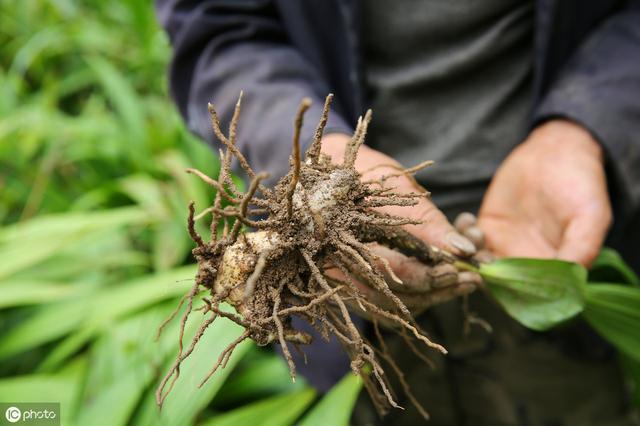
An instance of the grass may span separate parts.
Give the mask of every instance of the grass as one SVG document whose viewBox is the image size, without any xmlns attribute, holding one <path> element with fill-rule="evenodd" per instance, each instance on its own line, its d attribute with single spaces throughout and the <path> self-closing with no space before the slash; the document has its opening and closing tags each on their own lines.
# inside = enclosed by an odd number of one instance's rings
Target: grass
<svg viewBox="0 0 640 426">
<path fill-rule="evenodd" d="M 154 342 L 155 329 L 190 286 L 195 272 L 190 253 L 192 246 L 185 229 L 188 201 L 204 207 L 215 195 L 200 181 L 183 173 L 185 168 L 194 167 L 215 176 L 218 164 L 211 150 L 188 133 L 167 94 L 165 74 L 170 51 L 166 36 L 158 27 L 150 4 L 136 0 L 105 2 L 94 0 L 38 0 L 22 2 L 0 0 L 0 153 L 0 386 L 0 400 L 9 402 L 56 401 L 62 404 L 62 424 L 138 424 L 192 424 L 246 416 L 286 404 L 295 403 L 296 415 L 268 417 L 278 424 L 292 424 L 315 398 L 303 382 L 291 386 L 284 362 L 271 352 L 246 344 L 226 369 L 200 390 L 194 386 L 213 361 L 210 355 L 238 333 L 233 324 L 220 322 L 206 335 L 206 341 L 183 368 L 183 376 L 160 415 L 152 397 L 160 375 L 166 371 L 178 348 L 176 323 Z M 268 384 L 262 379 L 268 365 Z M 352 384 L 349 393 L 360 386 Z"/>
</svg>

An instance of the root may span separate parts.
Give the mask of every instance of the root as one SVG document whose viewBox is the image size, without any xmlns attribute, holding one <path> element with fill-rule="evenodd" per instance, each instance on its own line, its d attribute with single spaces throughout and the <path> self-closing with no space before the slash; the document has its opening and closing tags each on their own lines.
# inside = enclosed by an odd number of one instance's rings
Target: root
<svg viewBox="0 0 640 426">
<path fill-rule="evenodd" d="M 188 299 L 191 301 L 192 299 L 198 291 L 199 285 L 197 282 L 192 288 L 190 292 L 184 295 L 180 300 L 178 305 L 166 319 L 162 322 L 157 331 L 155 338 L 156 342 L 159 339 L 164 329 L 177 315 L 186 300 Z"/>
<path fill-rule="evenodd" d="M 189 204 L 188 227 L 188 231 L 191 238 L 197 245 L 199 247 L 204 247 L 204 242 L 200 236 L 195 229 L 195 222 L 194 218 L 195 208 L 194 203 L 192 200 Z"/>
<path fill-rule="evenodd" d="M 180 374 L 180 364 L 192 353 L 207 327 L 212 324 L 216 317 L 215 314 L 202 323 L 191 344 L 187 350 L 183 354 L 182 349 L 182 339 L 180 339 L 180 345 L 181 349 L 174 363 L 160 383 L 160 384 L 156 392 L 156 402 L 161 408 L 164 402 L 164 401 L 173 388 Z M 168 388 L 165 393 L 163 391 L 169 380 L 172 380 Z M 181 327 L 181 338 L 184 332 L 184 327 Z"/>
<path fill-rule="evenodd" d="M 216 109 L 210 103 L 209 110 L 214 133 L 224 147 L 220 152 L 220 171 L 216 180 L 195 169 L 187 169 L 216 191 L 213 203 L 196 216 L 194 203 L 189 204 L 188 231 L 196 246 L 193 252 L 199 266 L 195 284 L 168 319 L 161 324 L 159 333 L 186 303 L 186 312 L 181 316 L 177 357 L 156 391 L 157 404 L 161 405 L 179 377 L 181 363 L 191 354 L 209 325 L 221 317 L 243 327 L 243 332 L 224 349 L 200 384 L 201 387 L 216 371 L 226 366 L 235 349 L 246 339 L 252 339 L 259 345 L 280 344 L 293 381 L 296 376 L 296 366 L 289 347 L 311 343 L 311 336 L 293 327 L 291 319 L 296 316 L 308 321 L 327 341 L 333 334 L 350 357 L 352 371 L 362 377 L 376 407 L 382 414 L 389 407 L 401 408 L 380 361 L 385 362 L 397 376 L 409 399 L 426 419 L 427 414 L 412 394 L 399 366 L 390 353 L 378 328 L 378 322 L 383 320 L 396 328 L 416 354 L 420 353 L 413 339 L 432 350 L 446 353 L 444 347 L 430 340 L 418 327 L 408 309 L 386 281 L 385 275 L 398 285 L 403 285 L 387 261 L 374 253 L 366 243 L 375 242 L 414 257 L 428 265 L 455 261 L 452 256 L 431 247 L 399 227 L 420 222 L 383 213 L 373 209 L 388 206 L 412 206 L 428 194 L 417 189 L 414 193 L 399 194 L 384 185 L 384 179 L 371 183 L 362 182 L 360 173 L 354 167 L 359 149 L 364 142 L 371 117 L 371 110 L 358 120 L 356 130 L 346 147 L 342 164 L 334 165 L 320 151 L 332 99 L 330 94 L 326 99 L 312 142 L 301 162 L 300 138 L 304 115 L 310 105 L 309 99 L 302 100 L 295 118 L 289 171 L 272 190 L 261 183 L 268 175 L 254 171 L 236 145 L 242 97 L 238 98 L 228 130 L 228 135 L 224 135 Z M 194 300 L 202 289 L 209 293 L 202 297 L 204 318 L 186 351 L 183 344 L 186 323 L 193 310 Z M 374 346 L 357 328 L 347 306 L 358 306 L 373 319 L 379 347 Z M 246 192 L 240 192 L 231 179 L 231 164 L 234 157 L 250 181 Z M 391 301 L 393 309 L 388 311 L 372 303 L 359 288 L 360 283 Z M 209 218 L 211 235 L 207 242 L 196 232 L 195 221 Z M 414 167 L 400 170 L 399 174 L 410 176 L 431 163 L 424 162 Z M 345 276 L 341 280 L 327 276 L 328 269 L 337 269 Z M 221 309 L 220 303 L 230 304 L 237 313 Z M 243 233 L 243 226 L 251 228 L 256 232 Z"/>
<path fill-rule="evenodd" d="M 246 218 L 247 216 L 247 211 L 249 203 L 254 196 L 260 182 L 268 177 L 268 173 L 260 173 L 253 178 L 251 183 L 247 192 L 241 200 L 240 205 L 239 217 Z M 235 242 L 241 227 L 242 221 L 236 221 L 230 235 L 230 241 L 231 243 Z"/>
<path fill-rule="evenodd" d="M 358 125 L 355 133 L 351 140 L 351 143 L 348 145 L 344 155 L 343 167 L 353 167 L 360 147 L 364 141 L 366 135 L 367 129 L 372 117 L 372 112 L 369 108 L 366 113 L 363 119 L 359 119 Z"/>
<path fill-rule="evenodd" d="M 414 395 L 406 379 L 404 374 L 395 361 L 380 331 L 378 321 L 374 319 L 372 322 L 375 334 L 381 349 L 380 350 L 380 356 L 391 366 L 399 380 L 406 395 L 425 420 L 429 420 L 430 416 Z"/>
<path fill-rule="evenodd" d="M 321 149 L 321 142 L 323 135 L 324 130 L 327 124 L 330 107 L 332 101 L 334 96 L 333 94 L 329 94 L 326 98 L 321 118 L 316 129 L 312 143 L 308 149 L 306 155 L 306 160 L 308 160 L 311 165 L 317 165 Z"/>
<path fill-rule="evenodd" d="M 225 368 L 227 363 L 236 347 L 246 339 L 250 336 L 250 331 L 246 331 L 225 348 L 219 357 L 217 361 L 211 369 L 198 385 L 200 389 L 220 367 Z"/>
<path fill-rule="evenodd" d="M 408 335 L 406 329 L 401 329 L 400 333 L 403 340 L 413 353 L 432 369 L 435 369 L 435 363 L 423 353 L 416 346 L 414 342 L 412 337 Z"/>
<path fill-rule="evenodd" d="M 281 300 L 280 294 L 286 283 L 286 281 L 282 280 L 277 290 L 273 292 L 273 296 L 274 302 L 273 301 L 272 319 L 276 327 L 279 341 L 282 348 L 283 354 L 288 366 L 290 372 L 290 376 L 293 382 L 295 382 L 296 374 L 296 368 L 287 344 L 284 333 L 284 328 L 281 320 L 280 319 L 278 310 L 280 306 Z"/>
<path fill-rule="evenodd" d="M 257 282 L 266 266 L 266 261 L 269 254 L 269 251 L 264 251 L 260 253 L 257 261 L 256 266 L 252 273 L 247 280 L 245 290 L 244 296 L 245 300 L 249 299 L 253 293 Z"/>
<path fill-rule="evenodd" d="M 339 308 L 347 328 L 350 333 L 357 351 L 359 354 L 363 349 L 363 341 L 359 331 L 357 329 L 351 318 L 345 303 L 341 298 L 334 294 L 332 298 Z M 303 250 L 302 254 L 307 264 L 311 271 L 313 277 L 326 291 L 330 291 L 331 288 L 313 260 L 308 252 Z M 357 363 L 353 364 L 358 360 L 352 362 L 352 368 L 356 374 L 360 373 Z"/>
<path fill-rule="evenodd" d="M 291 218 L 293 207 L 293 197 L 294 191 L 299 180 L 300 168 L 300 146 L 299 142 L 300 134 L 303 123 L 304 114 L 311 104 L 310 98 L 304 98 L 297 113 L 294 126 L 294 131 L 292 155 L 292 177 L 286 194 L 287 204 L 287 214 L 289 218 Z"/>
</svg>

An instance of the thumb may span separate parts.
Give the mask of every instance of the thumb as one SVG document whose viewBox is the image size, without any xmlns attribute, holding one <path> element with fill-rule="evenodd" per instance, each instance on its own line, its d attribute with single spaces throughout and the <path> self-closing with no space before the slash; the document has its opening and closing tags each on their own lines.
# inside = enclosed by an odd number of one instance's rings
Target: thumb
<svg viewBox="0 0 640 426">
<path fill-rule="evenodd" d="M 602 214 L 592 213 L 585 213 L 573 219 L 566 228 L 558 252 L 558 258 L 579 263 L 586 267 L 590 266 L 597 256 L 602 246 L 610 221 L 603 218 Z"/>
</svg>

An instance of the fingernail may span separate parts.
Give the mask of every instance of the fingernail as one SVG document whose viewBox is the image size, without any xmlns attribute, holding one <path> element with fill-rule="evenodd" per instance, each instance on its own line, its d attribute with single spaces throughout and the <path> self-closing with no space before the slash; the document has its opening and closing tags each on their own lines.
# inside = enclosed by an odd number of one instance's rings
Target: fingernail
<svg viewBox="0 0 640 426">
<path fill-rule="evenodd" d="M 431 272 L 431 276 L 433 280 L 433 284 L 432 284 L 434 288 L 440 288 L 456 284 L 458 280 L 458 272 L 456 268 L 453 264 L 441 264 L 434 266 Z"/>
<path fill-rule="evenodd" d="M 474 257 L 478 262 L 483 263 L 489 263 L 495 260 L 496 260 L 497 257 L 487 249 L 483 249 L 478 252 Z"/>
<path fill-rule="evenodd" d="M 468 239 L 453 230 L 447 235 L 446 239 L 449 245 L 461 252 L 461 255 L 470 256 L 476 253 L 476 249 L 473 243 Z"/>
<path fill-rule="evenodd" d="M 471 293 L 477 289 L 477 285 L 476 284 L 468 283 L 462 283 L 456 287 L 456 293 L 459 297 L 460 296 L 466 295 Z"/>
<path fill-rule="evenodd" d="M 476 248 L 480 248 L 484 246 L 484 233 L 479 227 L 474 225 L 469 227 L 463 231 L 464 236 L 472 242 Z"/>
<path fill-rule="evenodd" d="M 478 286 L 482 285 L 482 279 L 480 275 L 474 272 L 464 271 L 459 273 L 458 277 L 458 282 L 461 286 L 462 284 L 469 285 Z"/>
<path fill-rule="evenodd" d="M 458 215 L 455 220 L 453 224 L 455 228 L 459 231 L 463 231 L 468 228 L 475 225 L 477 220 L 475 216 L 471 213 L 467 212 L 463 212 Z"/>
</svg>

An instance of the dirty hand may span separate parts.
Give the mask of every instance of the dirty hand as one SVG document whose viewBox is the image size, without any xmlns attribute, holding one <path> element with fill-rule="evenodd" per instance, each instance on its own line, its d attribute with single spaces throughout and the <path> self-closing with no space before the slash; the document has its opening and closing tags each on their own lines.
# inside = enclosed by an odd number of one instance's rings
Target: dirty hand
<svg viewBox="0 0 640 426">
<path fill-rule="evenodd" d="M 575 123 L 565 120 L 552 120 L 541 125 L 533 131 L 527 139 L 510 154 L 497 171 L 485 196 L 479 215 L 479 224 L 486 236 L 487 247 L 499 256 L 509 256 L 559 258 L 589 265 L 597 256 L 612 219 L 603 163 L 603 151 L 588 131 Z"/>
<path fill-rule="evenodd" d="M 409 309 L 419 310 L 435 304 L 442 303 L 473 291 L 481 280 L 476 274 L 465 272 L 459 273 L 453 265 L 444 263 L 434 266 L 427 266 L 415 259 L 407 257 L 393 250 L 378 245 L 376 252 L 387 260 L 397 276 L 403 281 L 402 285 L 395 284 L 392 279 L 387 280 L 392 290 L 399 295 Z M 423 221 L 422 225 L 406 225 L 406 229 L 429 244 L 459 256 L 468 257 L 476 253 L 476 248 L 470 240 L 459 233 L 448 221 L 444 215 L 426 197 L 420 199 L 419 204 L 412 206 L 389 206 L 382 209 L 385 213 Z M 385 175 L 396 175 L 401 167 L 398 162 L 386 155 L 363 145 L 360 149 L 355 165 L 362 175 L 362 181 L 377 179 Z M 344 134 L 334 133 L 323 137 L 322 152 L 331 157 L 333 162 L 341 163 L 344 153 L 345 147 L 350 137 Z M 398 193 L 425 192 L 415 180 L 407 176 L 401 175 L 386 179 L 385 184 L 395 188 Z M 363 293 L 380 306 L 386 305 L 385 296 L 366 286 L 360 286 Z"/>
</svg>

